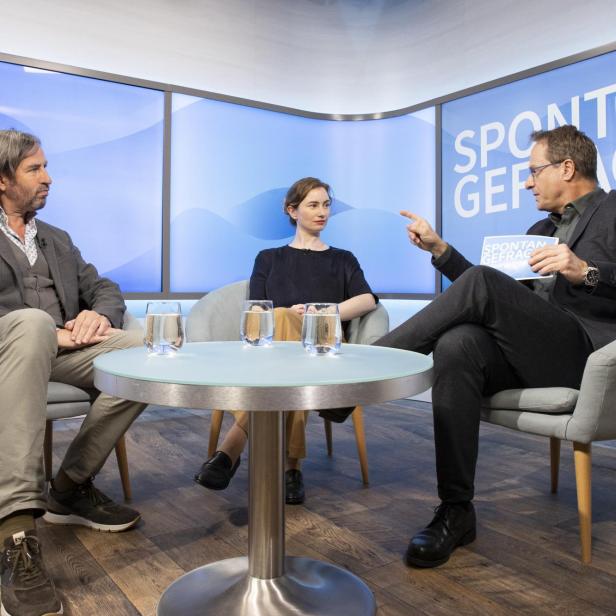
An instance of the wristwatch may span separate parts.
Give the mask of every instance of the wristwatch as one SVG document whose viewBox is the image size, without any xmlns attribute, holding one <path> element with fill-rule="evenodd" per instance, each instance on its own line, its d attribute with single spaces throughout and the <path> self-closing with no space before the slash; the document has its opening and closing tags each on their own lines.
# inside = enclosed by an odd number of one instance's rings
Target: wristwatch
<svg viewBox="0 0 616 616">
<path fill-rule="evenodd" d="M 588 265 L 584 277 L 584 284 L 587 289 L 594 289 L 598 285 L 599 279 L 599 269 L 594 266 Z"/>
</svg>

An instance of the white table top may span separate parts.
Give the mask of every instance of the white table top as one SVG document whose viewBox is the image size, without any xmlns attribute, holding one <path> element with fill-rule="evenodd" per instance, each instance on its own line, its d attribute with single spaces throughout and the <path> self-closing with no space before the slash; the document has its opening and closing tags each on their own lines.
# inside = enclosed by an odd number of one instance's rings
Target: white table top
<svg viewBox="0 0 616 616">
<path fill-rule="evenodd" d="M 153 403 L 200 408 L 256 410 L 277 410 L 314 409 L 365 404 L 406 397 L 425 390 L 431 385 L 432 361 L 429 357 L 413 352 L 375 346 L 343 344 L 339 355 L 333 356 L 311 356 L 296 342 L 276 342 L 270 347 L 247 347 L 239 342 L 187 343 L 175 356 L 148 355 L 143 347 L 108 353 L 95 359 L 95 385 L 101 390 L 119 397 Z"/>
</svg>

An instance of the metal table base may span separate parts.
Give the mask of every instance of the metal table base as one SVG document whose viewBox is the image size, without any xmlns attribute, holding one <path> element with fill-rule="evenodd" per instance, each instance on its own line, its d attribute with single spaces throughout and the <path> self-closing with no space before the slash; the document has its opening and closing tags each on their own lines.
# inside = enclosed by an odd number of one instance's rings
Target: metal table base
<svg viewBox="0 0 616 616">
<path fill-rule="evenodd" d="M 260 579 L 249 575 L 249 566 L 247 557 L 240 557 L 220 561 L 201 567 L 181 577 L 169 586 L 160 599 L 157 612 L 158 616 L 204 616 L 208 615 L 245 616 L 339 616 L 346 613 L 355 616 L 373 616 L 376 612 L 375 598 L 367 585 L 357 577 L 344 569 L 321 561 L 300 557 L 287 557 L 284 575 L 270 579 Z"/>
<path fill-rule="evenodd" d="M 284 476 L 285 447 L 284 442 L 283 411 L 250 412 L 249 447 L 249 556 L 218 561 L 189 572 L 170 585 L 163 594 L 157 608 L 157 616 L 299 616 L 337 616 L 342 613 L 357 616 L 374 616 L 376 612 L 375 598 L 367 585 L 355 575 L 340 567 L 312 559 L 297 557 L 285 557 Z"/>
</svg>

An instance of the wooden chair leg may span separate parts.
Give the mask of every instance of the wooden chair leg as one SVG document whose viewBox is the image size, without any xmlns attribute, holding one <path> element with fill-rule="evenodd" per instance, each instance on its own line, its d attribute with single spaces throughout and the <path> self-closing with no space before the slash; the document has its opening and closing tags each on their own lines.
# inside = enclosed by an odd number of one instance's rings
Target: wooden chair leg
<svg viewBox="0 0 616 616">
<path fill-rule="evenodd" d="M 591 560 L 592 522 L 591 499 L 591 444 L 584 444 L 577 442 L 573 442 L 578 508 L 580 529 L 581 551 L 581 559 L 583 564 L 589 564 Z"/>
<path fill-rule="evenodd" d="M 123 434 L 116 444 L 115 449 L 118 466 L 125 500 L 129 502 L 132 498 L 132 491 L 130 483 L 125 436 Z"/>
<path fill-rule="evenodd" d="M 208 458 L 214 454 L 217 448 L 224 415 L 224 411 L 217 410 L 213 410 L 211 416 L 211 422 L 208 447 Z"/>
<path fill-rule="evenodd" d="M 326 440 L 327 450 L 327 454 L 330 458 L 333 454 L 333 449 L 332 428 L 331 421 L 324 418 L 324 425 Z"/>
<path fill-rule="evenodd" d="M 551 493 L 555 494 L 558 490 L 559 474 L 559 468 L 561 444 L 561 440 L 555 437 L 550 437 L 550 454 L 551 476 Z"/>
<path fill-rule="evenodd" d="M 352 417 L 357 447 L 361 470 L 363 484 L 368 486 L 369 482 L 368 464 L 363 415 L 363 410 L 362 406 L 357 406 L 353 412 Z"/>
<path fill-rule="evenodd" d="M 52 460 L 53 438 L 53 422 L 50 420 L 46 421 L 44 440 L 44 449 L 43 454 L 45 478 L 48 483 L 52 477 Z"/>
</svg>

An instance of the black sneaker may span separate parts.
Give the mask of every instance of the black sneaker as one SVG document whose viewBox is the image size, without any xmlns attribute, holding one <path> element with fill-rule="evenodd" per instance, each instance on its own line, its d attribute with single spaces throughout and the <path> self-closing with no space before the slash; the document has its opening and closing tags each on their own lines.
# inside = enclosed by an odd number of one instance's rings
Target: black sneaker
<svg viewBox="0 0 616 616">
<path fill-rule="evenodd" d="M 48 498 L 48 509 L 43 518 L 48 522 L 55 524 L 63 524 L 82 525 L 99 531 L 118 532 L 126 530 L 136 525 L 140 518 L 140 513 L 128 507 L 115 503 L 93 485 L 91 479 L 73 489 L 62 492 L 55 489 L 52 482 L 50 486 Z"/>
<path fill-rule="evenodd" d="M 41 549 L 35 530 L 18 532 L 5 540 L 0 559 L 1 591 L 0 596 L 0 613 L 4 616 L 50 616 L 64 613 L 62 604 L 56 593 L 54 584 L 46 570 L 42 561 Z"/>
</svg>

